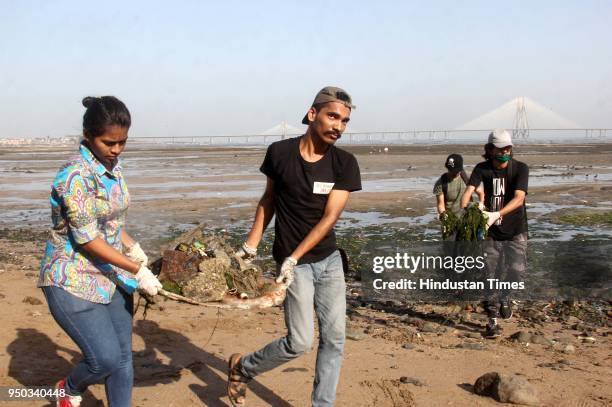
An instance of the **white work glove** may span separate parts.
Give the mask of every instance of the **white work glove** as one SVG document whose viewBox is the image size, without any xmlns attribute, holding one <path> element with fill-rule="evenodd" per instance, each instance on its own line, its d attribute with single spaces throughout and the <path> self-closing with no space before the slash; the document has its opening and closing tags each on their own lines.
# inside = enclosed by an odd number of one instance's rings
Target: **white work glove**
<svg viewBox="0 0 612 407">
<path fill-rule="evenodd" d="M 281 266 L 280 270 L 276 279 L 276 283 L 281 284 L 279 283 L 284 283 L 288 286 L 291 284 L 294 278 L 294 269 L 297 264 L 297 260 L 291 257 L 286 257 Z"/>
<path fill-rule="evenodd" d="M 242 244 L 241 248 L 236 251 L 236 256 L 242 259 L 247 263 L 254 259 L 257 253 L 257 249 L 249 247 L 246 243 L 246 242 Z"/>
<path fill-rule="evenodd" d="M 495 212 L 491 212 L 483 211 L 483 213 L 487 218 L 487 229 L 491 227 L 501 216 L 499 211 Z"/>
<path fill-rule="evenodd" d="M 483 211 L 483 213 L 486 209 L 485 205 L 481 202 L 478 202 L 478 206 L 479 210 Z"/>
<path fill-rule="evenodd" d="M 142 265 L 138 271 L 135 276 L 138 283 L 138 289 L 149 295 L 154 296 L 158 294 L 158 290 L 162 288 L 162 285 L 157 278 L 146 265 Z"/>
<path fill-rule="evenodd" d="M 143 265 L 148 265 L 148 258 L 147 256 L 140 246 L 137 242 L 131 247 L 126 249 L 125 252 L 126 256 L 135 262 L 139 263 Z"/>
</svg>

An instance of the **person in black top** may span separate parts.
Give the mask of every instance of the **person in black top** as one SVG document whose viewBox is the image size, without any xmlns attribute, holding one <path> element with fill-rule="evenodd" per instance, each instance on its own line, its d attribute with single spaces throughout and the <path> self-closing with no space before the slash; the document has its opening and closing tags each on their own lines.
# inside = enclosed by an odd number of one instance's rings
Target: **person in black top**
<svg viewBox="0 0 612 407">
<path fill-rule="evenodd" d="M 441 175 L 436 182 L 433 189 L 433 193 L 436 198 L 436 204 L 438 214 L 438 218 L 441 222 L 451 212 L 457 216 L 461 216 L 463 210 L 460 205 L 462 196 L 465 191 L 469 179 L 463 167 L 463 157 L 459 154 L 453 153 L 448 156 L 445 162 L 446 172 Z M 456 237 L 456 232 L 447 234 L 443 231 L 443 239 L 447 241 L 454 241 Z M 476 189 L 479 202 L 484 201 L 484 190 L 480 187 Z M 449 246 L 445 245 L 445 248 Z"/>
<path fill-rule="evenodd" d="M 484 160 L 474 168 L 461 202 L 461 207 L 466 207 L 475 188 L 482 182 L 484 187 L 487 222 L 488 234 L 485 246 L 487 268 L 494 278 L 504 277 L 506 281 L 517 281 L 525 269 L 528 232 L 525 204 L 525 199 L 528 188 L 529 168 L 525 163 L 515 160 L 512 153 L 513 146 L 510 134 L 506 131 L 495 130 L 491 133 L 485 148 Z M 498 316 L 508 319 L 512 316 L 512 307 L 504 292 L 497 298 L 490 298 L 484 303 L 489 319 L 485 333 L 485 337 L 497 337 L 501 335 L 501 328 L 497 322 Z"/>
<path fill-rule="evenodd" d="M 345 336 L 346 298 L 342 259 L 337 247 L 333 228 L 348 201 L 350 192 L 361 189 L 360 170 L 355 156 L 334 146 L 346 128 L 353 105 L 348 93 L 337 87 L 326 87 L 319 92 L 303 120 L 309 127 L 302 137 L 278 141 L 269 146 L 260 170 L 267 176 L 266 188 L 257 208 L 254 222 L 246 241 L 236 253 L 245 260 L 253 258 L 264 231 L 275 214 L 275 236 L 273 255 L 278 267 L 277 283 L 288 284 L 284 306 L 287 335 L 248 355 L 233 354 L 229 359 L 228 395 L 233 405 L 243 405 L 245 401 L 246 382 L 257 375 L 274 368 L 303 354 L 311 348 L 314 338 L 313 307 L 318 318 L 320 334 L 315 372 L 314 387 L 311 398 L 313 406 L 333 406 L 341 366 Z"/>
</svg>

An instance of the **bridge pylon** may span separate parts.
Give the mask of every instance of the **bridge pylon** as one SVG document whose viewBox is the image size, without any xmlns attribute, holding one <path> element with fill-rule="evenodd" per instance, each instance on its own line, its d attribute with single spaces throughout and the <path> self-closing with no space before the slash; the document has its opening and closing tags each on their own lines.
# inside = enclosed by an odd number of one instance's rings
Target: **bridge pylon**
<svg viewBox="0 0 612 407">
<path fill-rule="evenodd" d="M 512 136 L 515 139 L 529 139 L 529 127 L 525 105 L 525 101 L 524 97 L 519 97 L 521 98 L 517 98 L 517 103 Z"/>
</svg>

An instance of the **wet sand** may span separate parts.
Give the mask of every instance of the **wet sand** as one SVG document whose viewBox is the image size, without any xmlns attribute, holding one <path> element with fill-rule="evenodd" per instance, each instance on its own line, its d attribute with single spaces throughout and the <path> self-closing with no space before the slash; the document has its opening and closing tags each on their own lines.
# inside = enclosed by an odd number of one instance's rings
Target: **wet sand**
<svg viewBox="0 0 612 407">
<path fill-rule="evenodd" d="M 492 406 L 501 404 L 473 393 L 469 384 L 488 371 L 523 374 L 539 391 L 543 406 L 608 405 L 612 404 L 610 349 L 610 310 L 604 325 L 587 325 L 596 341 L 592 344 L 577 339 L 582 330 L 572 328 L 576 321 L 564 319 L 546 309 L 523 309 L 504 325 L 504 337 L 499 340 L 476 339 L 484 325 L 483 314 L 427 305 L 399 306 L 404 311 L 354 302 L 348 309 L 348 326 L 362 337 L 347 341 L 337 406 Z M 49 215 L 48 185 L 69 151 L 27 149 L 0 152 L 0 209 L 3 215 L 0 221 L 0 303 L 3 309 L 0 355 L 0 385 L 22 386 L 51 385 L 70 370 L 70 366 L 79 358 L 78 350 L 50 316 L 44 298 L 35 285 Z M 281 309 L 258 311 L 218 311 L 162 300 L 143 320 L 142 307 L 135 317 L 134 352 L 136 375 L 134 406 L 229 405 L 225 395 L 225 360 L 231 353 L 252 351 L 285 333 Z M 164 240 L 200 222 L 239 233 L 248 227 L 265 180 L 258 170 L 265 151 L 261 149 L 215 149 L 198 147 L 166 150 L 126 151 L 126 176 L 133 199 L 128 226 L 152 256 Z M 443 172 L 443 161 L 449 152 L 462 152 L 467 165 L 479 162 L 479 146 L 392 146 L 388 154 L 378 153 L 378 147 L 349 147 L 357 155 L 366 189 L 352 195 L 343 220 L 338 225 L 340 236 L 374 225 L 381 228 L 404 228 L 411 233 L 422 233 L 434 239 L 438 235 L 431 181 Z M 558 225 L 554 214 L 561 210 L 609 211 L 612 206 L 609 158 L 611 146 L 529 146 L 516 148 L 516 158 L 529 164 L 533 175 L 528 197 L 531 230 L 534 238 L 571 239 L 580 233 L 609 234 L 611 226 Z M 250 387 L 249 406 L 309 406 L 315 351 L 256 379 Z M 573 344 L 575 351 L 568 354 L 548 345 L 512 343 L 507 337 L 519 330 L 540 332 L 559 343 Z M 96 384 L 86 396 L 85 405 L 102 405 L 104 387 Z M 433 333 L 407 322 L 404 312 L 436 325 Z M 419 379 L 425 385 L 403 384 L 398 380 L 402 375 Z M 29 295 L 42 303 L 34 305 L 22 301 Z M 38 401 L 19 405 L 43 406 L 49 403 Z M 549 318 L 540 323 L 533 313 Z"/>
</svg>

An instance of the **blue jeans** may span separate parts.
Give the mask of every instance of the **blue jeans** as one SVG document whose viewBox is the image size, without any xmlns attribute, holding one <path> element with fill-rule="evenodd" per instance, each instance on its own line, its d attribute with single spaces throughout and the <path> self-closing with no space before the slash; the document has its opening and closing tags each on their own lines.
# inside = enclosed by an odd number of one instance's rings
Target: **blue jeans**
<svg viewBox="0 0 612 407">
<path fill-rule="evenodd" d="M 104 380 L 107 399 L 110 407 L 130 406 L 133 383 L 132 338 L 133 297 L 117 287 L 109 304 L 94 303 L 77 297 L 59 287 L 48 286 L 42 288 L 48 303 L 50 311 L 56 321 L 77 345 L 85 357 L 77 364 L 66 379 L 66 393 L 73 395 L 79 395 L 85 391 L 90 384 L 98 383 Z"/>
<path fill-rule="evenodd" d="M 336 251 L 319 262 L 295 266 L 295 279 L 287 290 L 287 296 L 284 303 L 285 321 L 288 332 L 286 336 L 271 343 L 259 350 L 243 357 L 241 361 L 242 373 L 249 378 L 277 367 L 286 362 L 300 356 L 311 349 L 314 339 L 313 306 L 318 319 L 320 335 L 316 363 L 314 387 L 311 399 L 313 407 L 332 406 L 334 402 L 341 368 L 345 338 L 346 299 L 344 276 L 340 251 Z"/>
</svg>

